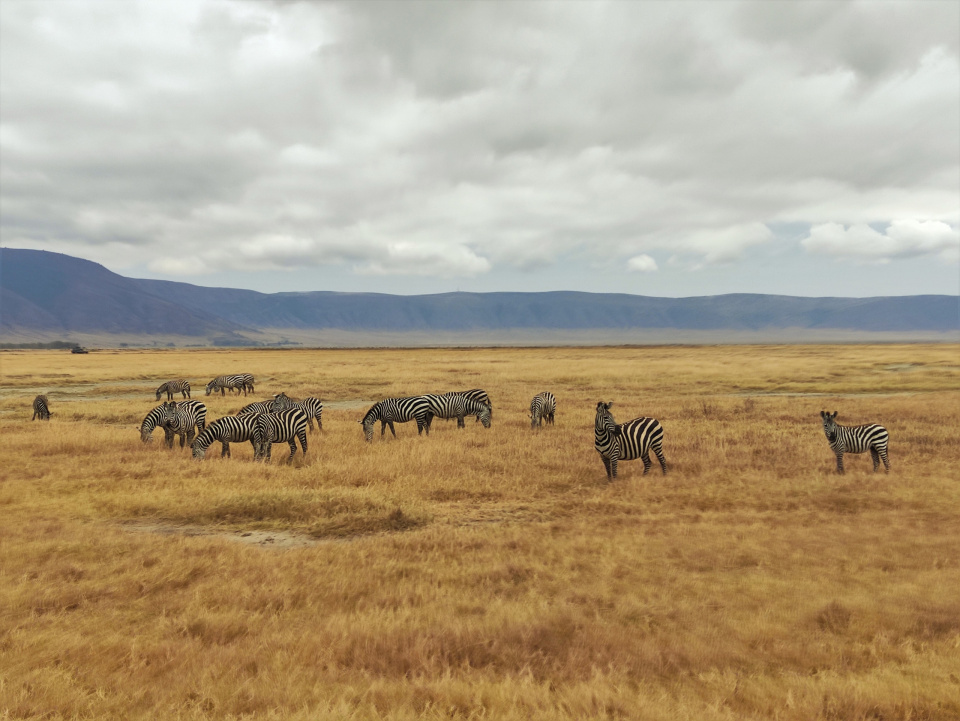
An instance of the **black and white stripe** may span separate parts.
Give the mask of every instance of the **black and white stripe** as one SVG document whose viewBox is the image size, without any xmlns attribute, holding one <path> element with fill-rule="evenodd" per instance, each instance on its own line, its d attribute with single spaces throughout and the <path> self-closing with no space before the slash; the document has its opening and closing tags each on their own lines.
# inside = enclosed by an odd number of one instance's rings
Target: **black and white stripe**
<svg viewBox="0 0 960 721">
<path fill-rule="evenodd" d="M 655 453 L 665 476 L 667 470 L 665 458 L 662 451 L 663 428 L 657 419 L 642 417 L 617 425 L 609 409 L 613 404 L 600 401 L 597 406 L 595 424 L 595 447 L 602 459 L 609 479 L 616 478 L 618 461 L 642 458 L 644 465 L 644 476 L 648 473 L 652 465 L 649 454 L 651 450 Z"/>
<path fill-rule="evenodd" d="M 198 432 L 204 430 L 207 410 L 205 405 L 200 401 L 190 400 L 178 403 L 172 402 L 166 402 L 152 409 L 145 417 L 140 427 L 141 441 L 145 443 L 151 440 L 153 431 L 158 427 L 163 428 L 167 445 L 172 447 L 174 432 L 173 428 L 177 423 L 177 410 L 182 409 L 185 424 L 187 414 L 191 415 Z"/>
<path fill-rule="evenodd" d="M 221 395 L 225 395 L 225 389 L 235 390 L 239 393 L 241 390 L 246 397 L 248 391 L 254 393 L 254 377 L 250 374 L 238 374 L 232 375 L 219 376 L 210 381 L 206 387 L 206 395 L 220 391 Z"/>
<path fill-rule="evenodd" d="M 308 424 L 310 432 L 314 431 L 313 420 L 316 419 L 319 430 L 322 430 L 322 417 L 323 405 L 321 401 L 314 397 L 310 397 L 300 400 L 290 398 L 283 392 L 274 395 L 272 403 L 274 411 L 294 408 L 298 408 L 306 414 Z"/>
<path fill-rule="evenodd" d="M 429 430 L 434 417 L 449 419 L 456 418 L 458 427 L 465 428 L 464 418 L 467 415 L 475 415 L 477 419 L 483 423 L 484 427 L 489 428 L 491 424 L 491 410 L 490 406 L 457 393 L 449 393 L 442 395 L 426 395 L 422 396 L 428 403 L 427 426 Z"/>
<path fill-rule="evenodd" d="M 307 416 L 299 407 L 272 413 L 257 414 L 255 432 L 255 459 L 263 459 L 270 460 L 272 444 L 285 442 L 289 444 L 292 451 L 286 462 L 291 462 L 296 452 L 296 441 L 299 440 L 304 457 L 307 451 Z"/>
<path fill-rule="evenodd" d="M 156 401 L 161 400 L 162 394 L 167 393 L 167 400 L 173 400 L 175 393 L 181 393 L 183 399 L 189 399 L 191 396 L 191 390 L 189 382 L 183 379 L 171 380 L 161 385 L 156 391 Z"/>
<path fill-rule="evenodd" d="M 469 399 L 477 401 L 490 407 L 491 420 L 493 412 L 492 403 L 486 391 L 482 389 L 472 389 L 464 391 L 455 391 L 444 394 L 445 396 L 458 395 L 464 396 Z M 474 421 L 476 422 L 480 421 L 479 415 Z"/>
<path fill-rule="evenodd" d="M 365 439 L 372 442 L 374 425 L 376 421 L 381 421 L 381 436 L 385 434 L 385 429 L 388 425 L 394 437 L 396 437 L 394 423 L 402 423 L 417 420 L 418 436 L 425 430 L 429 436 L 429 427 L 427 423 L 427 416 L 429 409 L 427 401 L 421 396 L 394 398 L 385 399 L 373 405 L 360 422 L 363 426 Z"/>
<path fill-rule="evenodd" d="M 256 402 L 246 405 L 234 414 L 238 416 L 254 413 L 270 413 L 280 409 L 276 405 L 274 400 Z"/>
<path fill-rule="evenodd" d="M 821 415 L 824 431 L 830 446 L 836 456 L 838 473 L 844 474 L 843 457 L 844 453 L 860 454 L 869 450 L 873 463 L 873 471 L 877 472 L 881 459 L 885 468 L 885 472 L 889 472 L 888 446 L 889 434 L 883 426 L 876 424 L 868 424 L 857 426 L 843 426 L 835 422 L 838 412 L 832 413 L 821 411 Z"/>
<path fill-rule="evenodd" d="M 545 421 L 551 425 L 554 423 L 554 418 L 556 410 L 556 398 L 551 392 L 546 391 L 538 394 L 532 399 L 530 407 L 531 428 L 541 427 L 541 421 Z"/>
<path fill-rule="evenodd" d="M 202 402 L 190 400 L 181 402 L 167 402 L 163 404 L 164 410 L 164 419 L 162 424 L 165 432 L 165 439 L 167 446 L 173 448 L 173 435 L 178 435 L 180 439 L 180 447 L 184 448 L 185 442 L 192 445 L 195 432 L 201 432 L 205 429 L 206 407 Z"/>
<path fill-rule="evenodd" d="M 214 442 L 220 442 L 222 446 L 221 456 L 231 457 L 230 443 L 237 443 L 249 441 L 253 447 L 256 456 L 258 446 L 255 439 L 256 429 L 256 422 L 260 414 L 250 414 L 242 416 L 228 416 L 220 418 L 206 426 L 202 432 L 198 435 L 191 445 L 193 457 L 199 460 L 203 459 L 208 448 Z"/>
<path fill-rule="evenodd" d="M 33 414 L 31 421 L 38 419 L 42 420 L 49 420 L 51 415 L 52 415 L 49 409 L 49 401 L 46 395 L 37 395 L 32 403 Z"/>
</svg>

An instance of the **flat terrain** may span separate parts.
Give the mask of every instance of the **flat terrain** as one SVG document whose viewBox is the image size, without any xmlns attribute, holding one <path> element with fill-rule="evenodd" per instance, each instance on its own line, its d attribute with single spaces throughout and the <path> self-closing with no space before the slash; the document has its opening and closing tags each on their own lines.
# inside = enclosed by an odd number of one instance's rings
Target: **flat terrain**
<svg viewBox="0 0 960 721">
<path fill-rule="evenodd" d="M 0 718 L 553 719 L 958 719 L 960 706 L 960 346 L 888 345 L 398 350 L 102 351 L 79 357 L 63 351 L 0 351 Z M 275 446 L 271 464 L 254 464 L 249 444 L 233 446 L 233 459 L 220 459 L 217 444 L 200 463 L 188 451 L 140 442 L 138 428 L 162 380 L 187 377 L 214 419 L 278 392 L 324 399 L 323 431 L 310 434 L 307 457 L 286 466 L 287 447 Z M 493 428 L 435 420 L 430 437 L 418 437 L 412 422 L 366 445 L 357 419 L 380 397 L 485 387 L 494 403 Z M 640 461 L 621 462 L 619 479 L 609 484 L 593 445 L 594 408 L 611 399 L 618 422 L 646 414 L 663 422 L 669 473 L 643 475 Z M 890 432 L 891 473 L 872 473 L 869 456 L 847 456 L 847 474 L 839 477 L 820 425 L 820 409 L 839 410 L 841 423 L 881 422 Z M 252 398 L 204 396 L 203 386 L 215 374 L 253 372 L 258 385 Z M 543 389 L 558 397 L 557 425 L 532 432 L 527 415 L 529 400 Z M 29 422 L 35 394 L 47 393 L 54 415 L 50 422 Z"/>
</svg>

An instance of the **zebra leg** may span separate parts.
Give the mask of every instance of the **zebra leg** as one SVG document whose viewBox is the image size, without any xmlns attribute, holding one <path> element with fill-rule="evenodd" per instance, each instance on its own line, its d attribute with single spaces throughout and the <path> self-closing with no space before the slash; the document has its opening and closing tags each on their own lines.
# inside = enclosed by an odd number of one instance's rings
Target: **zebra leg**
<svg viewBox="0 0 960 721">
<path fill-rule="evenodd" d="M 600 456 L 604 464 L 606 473 L 608 480 L 612 479 L 611 470 L 611 464 L 610 459 L 604 456 Z"/>
<path fill-rule="evenodd" d="M 844 474 L 843 459 L 843 452 L 839 451 L 836 452 L 837 466 L 837 470 L 840 475 Z"/>
<path fill-rule="evenodd" d="M 163 428 L 165 437 L 164 441 L 168 448 L 173 448 L 174 432 L 170 429 L 165 426 Z"/>
<path fill-rule="evenodd" d="M 307 418 L 307 422 L 309 427 L 309 431 L 310 433 L 314 432 L 314 427 L 312 419 L 309 415 Z"/>
<path fill-rule="evenodd" d="M 873 472 L 877 472 L 880 462 L 879 453 L 875 447 L 870 447 L 870 453 L 873 464 Z"/>
<path fill-rule="evenodd" d="M 229 442 L 225 441 L 221 441 L 221 459 L 225 456 L 229 458 L 231 454 Z"/>
<path fill-rule="evenodd" d="M 396 438 L 396 436 L 394 424 L 392 420 L 388 421 L 387 422 L 387 423 L 389 427 L 394 438 Z"/>
<path fill-rule="evenodd" d="M 610 473 L 609 477 L 611 480 L 617 478 L 618 460 L 618 456 L 611 457 L 609 462 L 610 466 Z"/>
<path fill-rule="evenodd" d="M 431 427 L 434 416 L 432 413 L 428 412 L 425 416 L 425 425 L 429 432 L 430 427 Z M 418 423 L 418 431 L 419 429 L 419 421 Z"/>
<path fill-rule="evenodd" d="M 465 426 L 464 415 L 459 415 L 457 418 L 457 424 L 458 428 L 465 428 Z"/>
<path fill-rule="evenodd" d="M 191 425 L 187 430 L 187 444 L 192 445 L 195 434 L 194 427 Z"/>
<path fill-rule="evenodd" d="M 301 432 L 303 433 L 298 433 L 298 437 L 300 441 L 303 455 L 305 458 L 306 452 L 307 454 L 308 442 L 306 432 Z"/>
<path fill-rule="evenodd" d="M 291 453 L 286 462 L 287 464 L 291 463 L 293 459 L 296 452 L 296 439 L 295 437 L 288 441 L 291 449 Z"/>
<path fill-rule="evenodd" d="M 878 448 L 879 455 L 883 462 L 886 473 L 889 473 L 890 466 L 888 456 L 887 448 L 885 445 Z"/>
<path fill-rule="evenodd" d="M 647 475 L 650 470 L 652 466 L 652 463 L 648 452 L 640 456 L 643 462 L 644 467 L 643 476 Z"/>
<path fill-rule="evenodd" d="M 653 449 L 661 466 L 663 476 L 667 474 L 667 468 L 665 458 L 662 449 L 659 445 L 653 448 Z"/>
</svg>

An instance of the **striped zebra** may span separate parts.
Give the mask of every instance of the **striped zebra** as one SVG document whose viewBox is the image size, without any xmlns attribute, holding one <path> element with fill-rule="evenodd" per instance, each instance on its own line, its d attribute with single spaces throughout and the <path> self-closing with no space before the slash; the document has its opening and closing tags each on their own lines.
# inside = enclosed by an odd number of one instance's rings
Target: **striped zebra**
<svg viewBox="0 0 960 721">
<path fill-rule="evenodd" d="M 554 418 L 556 410 L 556 398 L 551 392 L 547 391 L 538 394 L 532 399 L 530 407 L 531 428 L 540 428 L 542 421 L 546 421 L 550 425 L 554 425 Z"/>
<path fill-rule="evenodd" d="M 158 427 L 164 429 L 165 441 L 171 448 L 175 432 L 168 424 L 172 426 L 176 419 L 176 409 L 179 405 L 185 412 L 190 410 L 195 420 L 195 424 L 198 431 L 204 430 L 207 410 L 205 405 L 199 401 L 188 400 L 178 404 L 165 402 L 151 410 L 144 419 L 140 427 L 141 442 L 147 443 L 151 440 L 153 431 Z"/>
<path fill-rule="evenodd" d="M 429 426 L 427 422 L 427 415 L 429 411 L 429 406 L 426 400 L 421 396 L 385 399 L 373 405 L 359 423 L 362 424 L 366 441 L 372 441 L 375 422 L 379 420 L 381 424 L 381 438 L 385 433 L 385 429 L 388 425 L 394 437 L 396 437 L 394 422 L 403 423 L 416 419 L 419 435 L 425 430 L 429 436 Z"/>
<path fill-rule="evenodd" d="M 197 460 L 204 460 L 207 449 L 214 442 L 221 442 L 221 456 L 231 457 L 230 443 L 237 443 L 249 441 L 253 447 L 255 458 L 258 446 L 255 438 L 256 424 L 259 414 L 249 414 L 242 416 L 225 416 L 207 425 L 204 429 L 194 440 L 191 446 L 193 458 Z"/>
<path fill-rule="evenodd" d="M 205 429 L 206 407 L 202 402 L 189 400 L 181 402 L 167 402 L 163 403 L 164 411 L 164 418 L 162 425 L 165 432 L 165 441 L 168 447 L 173 448 L 173 436 L 177 434 L 180 438 L 180 448 L 184 448 L 185 442 L 192 446 L 196 428 L 196 432 L 201 432 Z"/>
<path fill-rule="evenodd" d="M 38 419 L 42 420 L 49 420 L 52 414 L 49 409 L 49 401 L 46 395 L 37 395 L 32 403 L 33 414 L 31 421 Z"/>
<path fill-rule="evenodd" d="M 485 428 L 489 428 L 491 424 L 491 410 L 490 406 L 457 393 L 449 393 L 442 395 L 427 395 L 421 396 L 428 402 L 428 411 L 426 419 L 426 424 L 428 431 L 431 426 L 434 417 L 449 419 L 456 418 L 458 427 L 465 428 L 464 417 L 468 415 L 475 415 L 477 419 L 482 422 Z"/>
<path fill-rule="evenodd" d="M 183 399 L 189 399 L 191 396 L 191 390 L 189 382 L 183 379 L 171 380 L 161 385 L 156 391 L 156 400 L 160 401 L 163 393 L 167 393 L 167 401 L 173 400 L 176 393 L 181 393 Z"/>
<path fill-rule="evenodd" d="M 667 471 L 665 458 L 662 451 L 663 429 L 661 425 L 656 419 L 642 417 L 617 425 L 609 409 L 614 404 L 601 402 L 597 404 L 595 424 L 595 448 L 602 458 L 609 480 L 616 478 L 618 461 L 642 458 L 644 465 L 644 476 L 648 473 L 652 465 L 649 454 L 652 449 L 656 455 L 665 476 Z"/>
<path fill-rule="evenodd" d="M 237 374 L 217 377 L 210 381 L 206 387 L 206 395 L 220 391 L 221 396 L 225 395 L 225 390 L 230 389 L 232 393 L 235 389 L 239 395 L 240 390 L 246 396 L 248 391 L 254 393 L 254 377 L 250 374 Z"/>
<path fill-rule="evenodd" d="M 444 396 L 459 395 L 464 396 L 470 399 L 477 401 L 490 407 L 491 417 L 493 412 L 492 403 L 486 391 L 482 389 L 472 389 L 464 391 L 456 391 L 445 393 Z M 478 415 L 474 422 L 479 422 L 480 420 Z"/>
<path fill-rule="evenodd" d="M 838 412 L 832 413 L 821 411 L 821 415 L 824 432 L 831 448 L 836 456 L 838 473 L 844 474 L 843 457 L 844 453 L 860 454 L 869 450 L 872 458 L 874 473 L 878 470 L 881 459 L 886 472 L 889 472 L 888 447 L 889 434 L 883 426 L 876 424 L 868 424 L 857 426 L 843 426 L 835 422 Z"/>
<path fill-rule="evenodd" d="M 296 452 L 296 441 L 299 440 L 304 457 L 307 451 L 307 418 L 305 412 L 298 408 L 294 408 L 271 413 L 257 414 L 255 422 L 255 460 L 265 460 L 269 462 L 271 455 L 272 444 L 285 442 L 289 443 L 291 451 L 286 463 L 291 463 Z"/>
<path fill-rule="evenodd" d="M 284 410 L 292 408 L 298 408 L 306 414 L 310 433 L 314 431 L 313 420 L 316 419 L 319 430 L 322 430 L 322 419 L 323 403 L 318 399 L 313 397 L 309 397 L 302 400 L 298 400 L 290 398 L 283 392 L 273 396 L 273 411 Z"/>
<path fill-rule="evenodd" d="M 254 413 L 271 413 L 280 409 L 276 405 L 274 400 L 270 400 L 266 401 L 263 401 L 251 403 L 245 406 L 235 413 L 236 416 L 246 415 Z"/>
</svg>

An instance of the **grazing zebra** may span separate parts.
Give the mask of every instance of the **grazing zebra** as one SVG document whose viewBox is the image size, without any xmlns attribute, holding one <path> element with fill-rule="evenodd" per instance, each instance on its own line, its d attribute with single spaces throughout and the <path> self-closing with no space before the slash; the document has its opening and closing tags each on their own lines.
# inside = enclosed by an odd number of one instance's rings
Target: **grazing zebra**
<svg viewBox="0 0 960 721">
<path fill-rule="evenodd" d="M 144 419 L 140 427 L 141 441 L 145 443 L 151 440 L 153 431 L 158 427 L 163 428 L 167 445 L 171 448 L 175 431 L 171 429 L 176 417 L 176 408 L 181 408 L 192 413 L 198 431 L 204 431 L 207 408 L 202 402 L 190 400 L 178 404 L 165 402 L 151 410 Z M 169 420 L 170 426 L 166 425 Z"/>
<path fill-rule="evenodd" d="M 173 435 L 180 435 L 180 448 L 184 448 L 185 442 L 192 445 L 195 433 L 194 428 L 199 432 L 203 431 L 205 426 L 206 408 L 202 402 L 192 401 L 174 402 L 165 402 L 162 407 L 164 408 L 164 419 L 162 424 L 165 432 L 165 442 L 169 448 L 173 448 Z"/>
<path fill-rule="evenodd" d="M 272 444 L 286 442 L 290 445 L 291 453 L 286 462 L 291 462 L 296 452 L 296 440 L 299 439 L 304 457 L 307 451 L 307 418 L 305 412 L 298 408 L 294 408 L 273 413 L 265 413 L 256 415 L 255 438 L 255 459 L 270 461 Z"/>
<path fill-rule="evenodd" d="M 491 415 L 492 420 L 492 403 L 486 391 L 482 389 L 471 389 L 464 391 L 455 391 L 444 394 L 445 396 L 458 395 L 464 396 L 470 399 L 478 401 L 490 407 Z M 476 416 L 475 422 L 480 421 L 480 417 Z"/>
<path fill-rule="evenodd" d="M 857 426 L 842 426 L 835 422 L 838 412 L 832 413 L 821 411 L 821 415 L 824 431 L 830 446 L 836 456 L 838 473 L 844 474 L 843 457 L 844 453 L 860 454 L 869 450 L 872 458 L 874 473 L 878 470 L 880 461 L 883 461 L 885 472 L 889 472 L 888 447 L 889 434 L 883 426 L 876 424 L 869 424 Z"/>
<path fill-rule="evenodd" d="M 550 392 L 546 391 L 538 394 L 532 399 L 530 407 L 531 428 L 540 427 L 542 421 L 546 421 L 550 425 L 554 424 L 554 419 L 556 408 L 556 397 Z"/>
<path fill-rule="evenodd" d="M 663 475 L 667 472 L 665 458 L 662 451 L 663 428 L 656 419 L 642 417 L 617 425 L 609 409 L 614 404 L 598 402 L 595 423 L 595 448 L 601 456 L 609 479 L 616 479 L 618 461 L 642 458 L 644 465 L 644 476 L 648 473 L 652 465 L 649 454 L 652 449 L 659 461 Z"/>
<path fill-rule="evenodd" d="M 167 400 L 173 400 L 175 394 L 179 392 L 185 400 L 191 398 L 191 390 L 189 382 L 183 379 L 169 381 L 161 385 L 156 391 L 156 400 L 160 402 L 162 393 L 167 393 Z"/>
<path fill-rule="evenodd" d="M 254 413 L 271 413 L 280 409 L 275 404 L 274 400 L 256 402 L 246 405 L 234 414 L 238 416 Z"/>
<path fill-rule="evenodd" d="M 310 433 L 314 431 L 313 420 L 316 419 L 318 427 L 322 431 L 322 419 L 323 403 L 318 399 L 313 397 L 309 397 L 302 400 L 298 400 L 287 397 L 285 393 L 282 392 L 273 396 L 273 411 L 290 409 L 291 408 L 298 408 L 306 414 Z"/>
<path fill-rule="evenodd" d="M 396 437 L 394 422 L 401 423 L 416 419 L 419 435 L 425 430 L 429 436 L 429 426 L 427 422 L 427 415 L 429 411 L 429 406 L 426 400 L 421 396 L 394 398 L 385 399 L 373 405 L 359 423 L 362 424 L 366 441 L 372 441 L 374 424 L 378 419 L 381 423 L 381 437 L 385 434 L 385 427 L 389 426 L 394 437 Z"/>
<path fill-rule="evenodd" d="M 464 417 L 468 415 L 474 415 L 483 423 L 484 427 L 489 428 L 491 424 L 491 410 L 490 406 L 456 393 L 449 393 L 442 395 L 426 395 L 422 396 L 428 403 L 428 411 L 426 421 L 427 429 L 431 427 L 433 417 L 449 419 L 456 418 L 458 427 L 465 428 Z"/>
<path fill-rule="evenodd" d="M 245 397 L 249 389 L 249 392 L 254 392 L 254 377 L 250 374 L 236 374 L 238 375 L 221 376 L 214 379 L 209 382 L 206 387 L 206 395 L 220 391 L 221 396 L 225 395 L 225 389 L 235 390 L 239 393 L 242 390 Z"/>
<path fill-rule="evenodd" d="M 203 460 L 208 447 L 214 442 L 220 442 L 222 446 L 221 456 L 231 457 L 230 444 L 249 441 L 253 447 L 255 456 L 257 452 L 258 444 L 255 438 L 256 424 L 259 414 L 250 414 L 242 416 L 228 416 L 220 418 L 206 426 L 202 432 L 195 438 L 191 446 L 193 458 L 197 460 Z"/>
<path fill-rule="evenodd" d="M 31 421 L 35 420 L 39 417 L 40 420 L 49 420 L 52 414 L 49 409 L 49 401 L 46 395 L 37 395 L 32 403 L 33 414 Z"/>
</svg>

